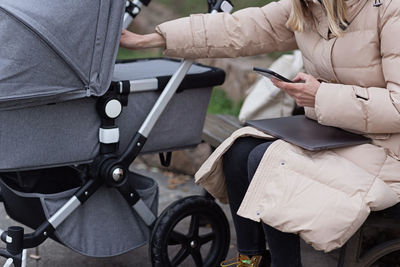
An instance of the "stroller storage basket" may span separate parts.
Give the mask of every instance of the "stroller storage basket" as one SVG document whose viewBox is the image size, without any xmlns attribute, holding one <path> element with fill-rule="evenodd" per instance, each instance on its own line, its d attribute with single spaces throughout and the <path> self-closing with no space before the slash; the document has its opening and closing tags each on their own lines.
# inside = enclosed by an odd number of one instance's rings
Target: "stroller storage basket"
<svg viewBox="0 0 400 267">
<path fill-rule="evenodd" d="M 96 110 L 96 98 L 86 98 L 61 103 L 10 110 L 0 111 L 0 172 L 27 169 L 34 169 L 90 163 L 99 153 L 99 129 L 101 122 Z M 222 70 L 198 65 L 193 65 L 179 90 L 165 110 L 152 131 L 144 147 L 142 152 L 153 152 L 170 151 L 196 145 L 201 142 L 201 135 L 212 87 L 221 84 L 224 80 L 225 74 Z M 141 60 L 127 61 L 116 64 L 113 81 L 128 80 L 132 82 L 139 81 L 154 80 L 156 85 L 155 90 L 131 92 L 128 98 L 128 105 L 117 120 L 117 124 L 120 130 L 120 151 L 124 151 L 131 138 L 140 127 L 159 96 L 163 87 L 180 65 L 178 61 L 166 59 Z"/>
<path fill-rule="evenodd" d="M 106 257 L 118 255 L 140 246 L 146 244 L 149 238 L 149 229 L 116 189 L 103 187 L 99 190 L 86 202 L 75 211 L 59 226 L 51 237 L 77 252 L 84 255 L 95 257 Z M 67 167 L 16 173 L 3 173 L 0 177 L 0 183 L 1 193 L 7 213 L 13 219 L 34 229 L 55 213 L 62 205 L 66 203 L 69 199 L 83 183 L 79 170 Z M 128 178 L 129 182 L 137 191 L 146 205 L 156 214 L 158 206 L 158 188 L 156 182 L 150 178 L 134 173 L 129 173 Z"/>
</svg>

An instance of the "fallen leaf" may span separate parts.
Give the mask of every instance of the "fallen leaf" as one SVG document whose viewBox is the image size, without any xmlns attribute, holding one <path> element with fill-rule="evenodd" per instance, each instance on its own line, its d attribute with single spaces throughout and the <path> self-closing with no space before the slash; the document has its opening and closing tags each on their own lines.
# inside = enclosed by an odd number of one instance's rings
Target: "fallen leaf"
<svg viewBox="0 0 400 267">
<path fill-rule="evenodd" d="M 36 260 L 40 260 L 41 259 L 40 255 L 33 254 L 29 254 L 29 257 L 32 259 Z"/>
</svg>

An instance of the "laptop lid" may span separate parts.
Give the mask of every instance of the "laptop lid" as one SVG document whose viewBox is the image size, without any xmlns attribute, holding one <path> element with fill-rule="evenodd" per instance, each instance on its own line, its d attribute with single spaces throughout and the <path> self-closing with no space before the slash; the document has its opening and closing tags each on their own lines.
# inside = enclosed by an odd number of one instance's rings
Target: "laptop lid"
<svg viewBox="0 0 400 267">
<path fill-rule="evenodd" d="M 312 151 L 316 151 L 357 145 L 371 142 L 371 140 L 361 135 L 354 134 L 338 128 L 322 125 L 315 121 L 307 118 L 303 115 L 295 116 L 272 119 L 256 120 L 248 121 L 246 124 L 273 136 L 308 150 Z"/>
</svg>

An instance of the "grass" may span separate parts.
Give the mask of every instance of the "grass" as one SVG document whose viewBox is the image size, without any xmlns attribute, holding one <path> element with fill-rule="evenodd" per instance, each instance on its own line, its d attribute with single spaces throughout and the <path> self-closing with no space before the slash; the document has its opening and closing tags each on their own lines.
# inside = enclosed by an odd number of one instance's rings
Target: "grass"
<svg viewBox="0 0 400 267">
<path fill-rule="evenodd" d="M 242 103 L 238 104 L 232 101 L 227 97 L 225 92 L 220 88 L 217 87 L 213 89 L 213 90 L 210 101 L 208 111 L 208 113 L 213 114 L 227 114 L 232 115 L 237 117 L 239 114 L 241 106 Z"/>
<path fill-rule="evenodd" d="M 148 58 L 161 57 L 162 55 L 162 53 L 160 49 L 144 49 L 136 51 L 132 50 L 124 49 L 125 48 L 120 48 L 118 52 L 117 59 L 129 59 Z"/>
</svg>

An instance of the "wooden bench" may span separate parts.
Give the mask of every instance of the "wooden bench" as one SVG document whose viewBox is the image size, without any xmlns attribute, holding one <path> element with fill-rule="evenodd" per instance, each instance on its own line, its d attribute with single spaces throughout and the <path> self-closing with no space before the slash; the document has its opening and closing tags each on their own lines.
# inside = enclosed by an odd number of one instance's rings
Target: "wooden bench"
<svg viewBox="0 0 400 267">
<path fill-rule="evenodd" d="M 372 212 L 364 224 L 340 250 L 340 256 L 337 267 L 366 267 L 370 266 L 383 267 L 400 267 L 400 204 L 396 205 L 383 211 L 376 212 Z M 214 149 L 217 147 L 236 130 L 243 126 L 236 117 L 229 115 L 212 115 L 208 114 L 206 118 L 202 136 L 203 141 L 211 145 Z M 390 254 L 395 252 L 396 255 Z"/>
<path fill-rule="evenodd" d="M 219 114 L 215 115 L 209 114 L 206 117 L 202 136 L 202 140 L 207 143 L 212 147 L 215 148 L 217 147 L 236 130 L 242 127 L 242 126 L 238 119 L 231 115 L 225 115 Z"/>
</svg>

